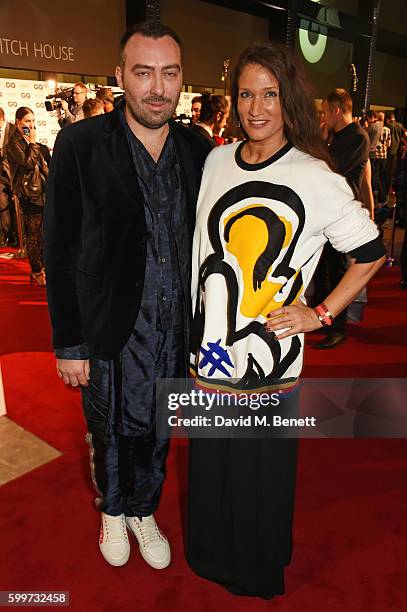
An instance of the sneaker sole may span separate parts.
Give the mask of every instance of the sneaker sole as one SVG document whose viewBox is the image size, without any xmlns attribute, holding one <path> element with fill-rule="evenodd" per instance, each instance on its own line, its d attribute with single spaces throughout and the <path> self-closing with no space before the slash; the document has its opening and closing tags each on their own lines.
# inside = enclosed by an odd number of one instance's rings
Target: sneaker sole
<svg viewBox="0 0 407 612">
<path fill-rule="evenodd" d="M 164 569 L 169 566 L 169 565 L 171 561 L 171 553 L 169 553 L 169 557 L 165 561 L 159 562 L 152 561 L 151 559 L 147 558 L 139 542 L 138 541 L 137 537 L 129 525 L 127 525 L 128 529 L 137 541 L 140 553 L 146 563 L 155 569 Z"/>
<path fill-rule="evenodd" d="M 168 560 L 166 560 L 160 563 L 152 561 L 145 556 L 144 552 L 140 546 L 140 544 L 139 543 L 139 547 L 140 553 L 141 555 L 148 565 L 149 565 L 155 569 L 164 569 L 169 566 L 169 565 L 171 561 L 171 553 L 169 556 Z"/>
<path fill-rule="evenodd" d="M 127 555 L 125 558 L 124 556 L 122 560 L 109 560 L 104 554 L 100 546 L 99 545 L 100 551 L 101 553 L 106 562 L 110 565 L 114 567 L 117 567 L 125 565 L 128 561 L 130 556 L 130 548 Z"/>
</svg>

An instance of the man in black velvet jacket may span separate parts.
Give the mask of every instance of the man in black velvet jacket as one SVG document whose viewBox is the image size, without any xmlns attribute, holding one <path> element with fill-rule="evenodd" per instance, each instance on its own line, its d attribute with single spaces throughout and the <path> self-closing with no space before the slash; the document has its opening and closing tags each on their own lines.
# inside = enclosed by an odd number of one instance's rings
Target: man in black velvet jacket
<svg viewBox="0 0 407 612">
<path fill-rule="evenodd" d="M 210 147 L 189 130 L 171 121 L 182 87 L 181 47 L 177 34 L 162 25 L 139 24 L 126 33 L 121 42 L 121 61 L 115 72 L 118 82 L 125 92 L 125 100 L 111 113 L 88 119 L 68 127 L 58 135 L 52 160 L 45 204 L 44 233 L 48 299 L 57 359 L 57 372 L 66 384 L 81 386 L 95 481 L 100 497 L 98 501 L 101 512 L 100 550 L 108 563 L 121 566 L 128 561 L 130 550 L 127 528 L 136 536 L 142 556 L 153 567 L 160 569 L 170 564 L 169 542 L 158 528 L 153 515 L 158 505 L 163 482 L 168 442 L 155 436 L 155 381 L 159 378 L 175 378 L 185 374 L 188 348 L 190 263 L 196 204 L 203 164 Z"/>
</svg>

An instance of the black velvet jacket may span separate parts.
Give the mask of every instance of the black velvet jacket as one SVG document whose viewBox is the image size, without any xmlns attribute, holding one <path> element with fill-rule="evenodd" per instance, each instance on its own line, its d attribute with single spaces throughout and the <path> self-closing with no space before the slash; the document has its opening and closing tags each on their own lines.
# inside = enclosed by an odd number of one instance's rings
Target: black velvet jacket
<svg viewBox="0 0 407 612">
<path fill-rule="evenodd" d="M 120 122 L 119 109 L 110 113 L 78 122 L 60 132 L 56 140 L 47 187 L 44 215 L 44 253 L 46 269 L 48 302 L 53 330 L 53 344 L 55 348 L 70 347 L 87 342 L 91 356 L 106 360 L 114 358 L 126 343 L 137 318 L 144 282 L 146 250 L 146 233 L 143 201 L 124 129 Z M 204 161 L 210 149 L 206 142 L 181 125 L 169 122 L 182 168 L 187 201 L 188 228 L 190 239 L 189 257 L 195 221 L 196 204 Z"/>
</svg>

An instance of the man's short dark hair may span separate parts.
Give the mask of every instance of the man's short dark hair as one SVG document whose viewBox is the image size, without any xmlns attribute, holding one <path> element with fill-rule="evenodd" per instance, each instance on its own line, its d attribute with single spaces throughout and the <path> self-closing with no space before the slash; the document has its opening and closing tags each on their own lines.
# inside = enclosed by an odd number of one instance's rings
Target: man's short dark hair
<svg viewBox="0 0 407 612">
<path fill-rule="evenodd" d="M 105 87 L 98 89 L 96 93 L 96 99 L 101 100 L 101 101 L 105 100 L 113 104 L 114 104 L 114 95 L 111 88 L 109 87 Z"/>
<path fill-rule="evenodd" d="M 103 112 L 103 105 L 102 101 L 95 98 L 91 98 L 84 101 L 83 106 L 83 113 L 85 118 L 88 118 L 92 116 L 97 112 L 102 110 Z"/>
<path fill-rule="evenodd" d="M 386 111 L 385 114 L 385 119 L 386 121 L 390 121 L 395 120 L 395 116 L 394 111 Z"/>
<path fill-rule="evenodd" d="M 182 57 L 182 44 L 180 38 L 173 29 L 160 23 L 152 22 L 141 22 L 135 24 L 128 29 L 122 37 L 120 43 L 120 64 L 123 65 L 124 61 L 124 50 L 130 38 L 135 34 L 139 34 L 147 38 L 159 39 L 168 36 L 174 40 L 180 48 L 181 54 Z"/>
<path fill-rule="evenodd" d="M 226 114 L 229 110 L 229 103 L 226 97 L 222 95 L 214 95 L 209 92 L 203 92 L 201 97 L 201 101 L 200 122 L 210 122 L 215 121 L 218 113 Z"/>
<path fill-rule="evenodd" d="M 202 104 L 202 96 L 195 96 L 191 101 L 191 105 L 196 104 L 194 103 L 198 103 Z"/>
<path fill-rule="evenodd" d="M 327 97 L 326 100 L 332 110 L 336 107 L 340 109 L 343 113 L 347 114 L 351 114 L 353 106 L 352 99 L 349 93 L 345 89 L 341 88 L 337 88 L 330 92 Z"/>
</svg>

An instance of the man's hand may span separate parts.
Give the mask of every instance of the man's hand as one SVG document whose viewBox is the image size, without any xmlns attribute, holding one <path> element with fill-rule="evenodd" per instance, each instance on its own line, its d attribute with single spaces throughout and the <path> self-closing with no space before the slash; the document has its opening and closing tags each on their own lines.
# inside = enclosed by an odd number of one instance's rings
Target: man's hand
<svg viewBox="0 0 407 612">
<path fill-rule="evenodd" d="M 80 386 L 88 386 L 88 382 L 90 377 L 90 369 L 89 360 L 56 359 L 57 375 L 63 380 L 66 385 L 70 385 L 74 387 Z"/>
<path fill-rule="evenodd" d="M 61 99 L 61 106 L 64 111 L 68 110 L 69 106 L 67 101 L 63 99 Z"/>
</svg>

